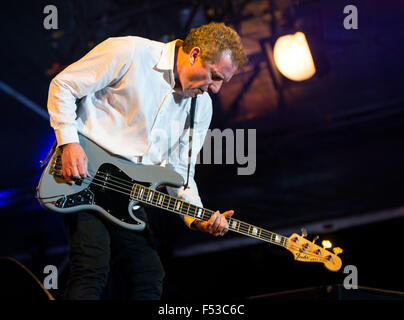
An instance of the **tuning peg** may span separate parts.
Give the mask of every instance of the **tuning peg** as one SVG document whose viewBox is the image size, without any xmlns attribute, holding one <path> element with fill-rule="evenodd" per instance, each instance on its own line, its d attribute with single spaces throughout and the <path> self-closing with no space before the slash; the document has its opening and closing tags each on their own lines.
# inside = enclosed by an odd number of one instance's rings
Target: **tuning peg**
<svg viewBox="0 0 404 320">
<path fill-rule="evenodd" d="M 300 235 L 304 238 L 307 237 L 307 232 L 306 228 L 302 227 L 304 228 L 301 228 L 302 235 Z"/>
<path fill-rule="evenodd" d="M 337 247 L 333 248 L 333 251 L 335 255 L 337 255 L 343 252 L 343 251 L 340 247 Z"/>
<path fill-rule="evenodd" d="M 316 241 L 320 238 L 319 237 L 317 234 L 313 239 L 312 242 L 314 245 L 315 241 Z"/>
</svg>

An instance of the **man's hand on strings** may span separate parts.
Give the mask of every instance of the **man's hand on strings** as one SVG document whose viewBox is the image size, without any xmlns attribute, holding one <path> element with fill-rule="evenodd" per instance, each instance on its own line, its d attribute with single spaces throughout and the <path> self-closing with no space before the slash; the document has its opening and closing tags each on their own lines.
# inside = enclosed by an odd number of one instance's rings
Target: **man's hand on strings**
<svg viewBox="0 0 404 320">
<path fill-rule="evenodd" d="M 221 236 L 225 235 L 228 231 L 229 227 L 226 217 L 230 217 L 234 214 L 234 210 L 229 210 L 221 214 L 218 210 L 213 214 L 208 221 L 196 220 L 191 223 L 191 228 L 204 232 L 210 233 L 214 236 Z"/>
</svg>

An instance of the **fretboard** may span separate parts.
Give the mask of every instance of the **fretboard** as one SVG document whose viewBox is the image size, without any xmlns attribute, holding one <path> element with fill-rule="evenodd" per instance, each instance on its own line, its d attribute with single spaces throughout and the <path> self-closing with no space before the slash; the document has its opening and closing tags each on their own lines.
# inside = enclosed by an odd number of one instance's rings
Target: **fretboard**
<svg viewBox="0 0 404 320">
<path fill-rule="evenodd" d="M 208 221 L 210 217 L 214 214 L 214 211 L 193 205 L 187 202 L 150 188 L 135 183 L 132 188 L 130 195 L 130 198 L 146 204 L 182 215 L 205 221 Z M 230 217 L 226 217 L 229 226 L 229 230 L 248 236 L 274 244 L 286 247 L 287 238 L 259 227 L 241 221 Z"/>
</svg>

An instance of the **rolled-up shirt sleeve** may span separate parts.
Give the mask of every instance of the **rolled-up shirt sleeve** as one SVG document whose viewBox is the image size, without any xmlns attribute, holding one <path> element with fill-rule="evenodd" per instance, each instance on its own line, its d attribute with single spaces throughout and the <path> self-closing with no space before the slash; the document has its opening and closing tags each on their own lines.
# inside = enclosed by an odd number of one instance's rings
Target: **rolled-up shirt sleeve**
<svg viewBox="0 0 404 320">
<path fill-rule="evenodd" d="M 208 131 L 212 116 L 212 104 L 209 96 L 208 100 L 206 97 L 202 103 L 197 100 L 192 143 L 192 153 L 189 177 L 188 188 L 184 189 L 184 187 L 177 188 L 171 187 L 167 187 L 167 192 L 171 195 L 182 199 L 196 206 L 203 207 L 203 205 L 199 194 L 197 185 L 194 179 L 195 171 L 195 166 L 197 157 L 203 146 L 207 132 Z M 175 156 L 168 160 L 169 165 L 184 178 L 185 182 L 187 178 L 189 141 L 189 127 L 181 137 L 178 146 L 180 152 L 172 152 Z M 195 219 L 191 217 L 184 216 L 183 218 L 188 228 Z"/>
<path fill-rule="evenodd" d="M 133 45 L 129 38 L 125 37 L 118 38 L 110 38 L 104 41 L 95 47 L 83 57 L 66 68 L 55 77 L 51 81 L 48 94 L 48 110 L 50 117 L 50 123 L 55 132 L 58 146 L 79 141 L 75 122 L 76 116 L 76 100 L 96 91 L 103 89 L 121 77 L 128 69 L 132 61 Z"/>
</svg>

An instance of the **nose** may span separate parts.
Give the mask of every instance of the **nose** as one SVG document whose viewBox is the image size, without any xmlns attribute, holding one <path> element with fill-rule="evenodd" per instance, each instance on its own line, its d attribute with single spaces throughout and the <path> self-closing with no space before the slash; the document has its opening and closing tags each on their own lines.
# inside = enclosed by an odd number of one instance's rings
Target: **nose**
<svg viewBox="0 0 404 320">
<path fill-rule="evenodd" d="M 213 83 L 209 85 L 209 90 L 216 94 L 218 93 L 221 88 L 223 81 L 214 81 Z"/>
</svg>

